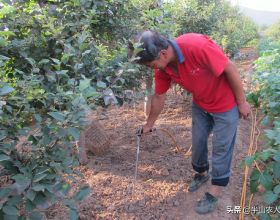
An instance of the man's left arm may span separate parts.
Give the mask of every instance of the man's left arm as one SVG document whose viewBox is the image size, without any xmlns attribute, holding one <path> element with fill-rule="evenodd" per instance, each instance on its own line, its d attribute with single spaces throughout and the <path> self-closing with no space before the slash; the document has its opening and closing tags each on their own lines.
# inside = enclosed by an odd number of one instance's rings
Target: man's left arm
<svg viewBox="0 0 280 220">
<path fill-rule="evenodd" d="M 247 119 L 250 113 L 251 109 L 249 104 L 246 100 L 240 75 L 235 65 L 232 61 L 229 60 L 225 67 L 224 72 L 224 73 L 231 88 L 235 96 L 239 112 L 244 119 Z"/>
</svg>

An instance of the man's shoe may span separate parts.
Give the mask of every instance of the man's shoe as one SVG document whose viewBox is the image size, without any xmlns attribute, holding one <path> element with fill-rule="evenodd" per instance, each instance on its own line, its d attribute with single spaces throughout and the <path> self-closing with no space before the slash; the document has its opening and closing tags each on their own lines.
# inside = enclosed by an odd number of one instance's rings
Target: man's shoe
<svg viewBox="0 0 280 220">
<path fill-rule="evenodd" d="M 195 206 L 195 211 L 199 214 L 206 214 L 211 212 L 214 211 L 217 206 L 218 202 L 218 199 L 209 193 L 207 191 L 204 196 L 201 200 L 199 200 L 196 207 Z"/>
<path fill-rule="evenodd" d="M 197 173 L 196 173 L 193 179 L 189 185 L 188 191 L 190 192 L 194 192 L 195 191 L 204 183 L 209 179 L 210 175 L 208 173 L 205 175 L 201 175 Z"/>
</svg>

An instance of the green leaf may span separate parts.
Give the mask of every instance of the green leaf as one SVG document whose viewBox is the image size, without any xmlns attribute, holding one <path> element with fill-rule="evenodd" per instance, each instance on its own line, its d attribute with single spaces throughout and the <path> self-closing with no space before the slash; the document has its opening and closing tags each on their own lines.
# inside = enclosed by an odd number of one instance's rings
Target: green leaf
<svg viewBox="0 0 280 220">
<path fill-rule="evenodd" d="M 21 195 L 17 195 L 9 197 L 9 200 L 7 201 L 7 205 L 16 207 L 18 205 L 23 201 L 23 199 Z"/>
<path fill-rule="evenodd" d="M 127 69 L 126 72 L 134 73 L 138 70 L 135 69 Z"/>
<path fill-rule="evenodd" d="M 257 192 L 257 188 L 259 184 L 258 180 L 254 180 L 250 179 L 250 192 L 253 193 Z"/>
<path fill-rule="evenodd" d="M 61 64 L 60 60 L 54 58 L 50 58 L 54 61 L 55 64 L 60 65 Z"/>
<path fill-rule="evenodd" d="M 42 118 L 39 114 L 35 114 L 34 116 L 37 122 L 41 123 L 42 122 Z"/>
<path fill-rule="evenodd" d="M 273 166 L 273 174 L 275 179 L 276 179 L 280 178 L 280 162 L 276 162 Z"/>
<path fill-rule="evenodd" d="M 53 140 L 49 137 L 44 135 L 42 139 L 41 140 L 43 145 L 49 145 L 52 141 Z"/>
<path fill-rule="evenodd" d="M 0 56 L 0 60 L 5 61 L 9 60 L 11 58 L 1 55 Z"/>
<path fill-rule="evenodd" d="M 75 201 L 71 199 L 71 200 L 66 199 L 66 200 L 63 201 L 65 205 L 66 206 L 71 209 L 74 209 L 75 211 L 76 207 Z"/>
<path fill-rule="evenodd" d="M 9 14 L 17 10 L 16 9 L 16 8 L 13 7 L 9 5 L 4 5 L 0 10 L 0 18 L 3 18 L 4 16 Z"/>
<path fill-rule="evenodd" d="M 86 51 L 82 53 L 82 57 L 86 55 L 91 53 L 91 50 L 86 50 Z"/>
<path fill-rule="evenodd" d="M 61 60 L 64 64 L 68 62 L 70 56 L 66 54 L 64 54 L 61 59 Z"/>
<path fill-rule="evenodd" d="M 48 167 L 39 167 L 37 171 L 36 169 L 36 175 L 39 175 L 49 171 L 51 169 Z"/>
<path fill-rule="evenodd" d="M 87 88 L 82 91 L 83 96 L 87 98 L 91 98 L 89 97 L 96 98 L 101 97 L 101 93 L 97 92 L 95 88 L 90 86 L 90 87 Z"/>
<path fill-rule="evenodd" d="M 36 195 L 36 192 L 31 189 L 29 189 L 26 194 L 26 196 L 29 200 L 33 201 Z"/>
<path fill-rule="evenodd" d="M 76 63 L 74 66 L 74 70 L 76 71 L 80 71 L 84 66 L 84 64 L 82 63 Z"/>
<path fill-rule="evenodd" d="M 89 34 L 87 33 L 89 32 L 83 31 L 80 35 L 78 39 L 78 45 L 83 44 L 86 40 Z"/>
<path fill-rule="evenodd" d="M 72 1 L 74 4 L 74 6 L 80 6 L 81 4 L 80 0 L 72 0 Z"/>
<path fill-rule="evenodd" d="M 91 83 L 91 79 L 85 78 L 79 81 L 79 90 L 82 91 L 87 88 L 90 87 Z"/>
<path fill-rule="evenodd" d="M 73 106 L 78 107 L 82 106 L 87 104 L 86 101 L 83 96 L 79 96 L 75 98 L 71 103 Z"/>
<path fill-rule="evenodd" d="M 35 205 L 32 201 L 31 202 L 28 198 L 25 204 L 25 210 L 28 212 L 33 211 L 31 210 L 35 209 Z"/>
<path fill-rule="evenodd" d="M 10 106 L 7 105 L 5 106 L 7 111 L 12 114 L 13 110 L 14 109 Z"/>
<path fill-rule="evenodd" d="M 4 47 L 8 45 L 8 41 L 5 39 L 1 37 L 0 38 L 0 47 Z"/>
<path fill-rule="evenodd" d="M 263 173 L 260 177 L 260 182 L 267 190 L 271 190 L 273 186 L 273 179 L 271 175 L 265 172 L 266 173 Z"/>
<path fill-rule="evenodd" d="M 125 79 L 121 78 L 119 78 L 118 81 L 120 81 L 123 85 L 125 83 Z"/>
<path fill-rule="evenodd" d="M 49 112 L 48 114 L 54 118 L 55 119 L 59 121 L 65 121 L 65 117 L 66 117 L 63 113 L 59 112 Z"/>
<path fill-rule="evenodd" d="M 59 177 L 59 175 L 54 173 L 49 173 L 51 174 L 46 174 L 48 175 L 44 178 L 47 180 L 51 180 L 55 179 Z M 60 168 L 61 170 L 61 167 Z"/>
<path fill-rule="evenodd" d="M 15 175 L 11 178 L 15 180 L 18 185 L 23 186 L 28 186 L 30 184 L 30 180 L 28 178 L 21 174 L 16 174 L 18 175 Z"/>
<path fill-rule="evenodd" d="M 75 138 L 75 140 L 79 140 L 80 136 L 80 132 L 79 129 L 75 128 L 76 127 L 72 127 L 67 129 L 69 134 Z"/>
<path fill-rule="evenodd" d="M 253 180 L 259 180 L 261 173 L 256 169 L 254 169 L 251 174 L 250 179 Z"/>
<path fill-rule="evenodd" d="M 14 32 L 10 31 L 0 31 L 0 36 L 6 37 L 15 36 Z"/>
<path fill-rule="evenodd" d="M 263 198 L 265 203 L 267 203 L 269 205 L 276 201 L 278 199 L 278 195 L 273 193 L 272 191 L 266 191 L 268 192 L 264 193 Z"/>
<path fill-rule="evenodd" d="M 64 183 L 61 188 L 61 192 L 66 195 L 69 191 L 71 188 L 70 184 L 66 183 Z"/>
<path fill-rule="evenodd" d="M 269 151 L 264 151 L 260 153 L 259 158 L 263 160 L 264 161 L 268 160 L 270 157 L 272 153 Z"/>
<path fill-rule="evenodd" d="M 49 64 L 50 62 L 51 61 L 47 59 L 44 59 L 40 60 L 38 64 L 40 65 Z"/>
<path fill-rule="evenodd" d="M 34 135 L 30 135 L 27 140 L 32 142 L 33 145 L 37 145 L 38 144 L 38 140 Z"/>
<path fill-rule="evenodd" d="M 67 75 L 68 70 L 59 70 L 61 71 L 57 71 L 55 72 L 59 75 Z"/>
<path fill-rule="evenodd" d="M 8 188 L 5 188 L 1 187 L 0 190 L 0 198 L 8 197 L 12 192 L 12 189 Z"/>
<path fill-rule="evenodd" d="M 35 198 L 34 201 L 33 201 L 37 208 L 45 210 L 51 206 L 51 203 L 46 196 L 42 193 L 37 193 Z"/>
<path fill-rule="evenodd" d="M 63 138 L 67 136 L 67 130 L 63 128 L 59 128 L 57 132 L 57 136 L 60 138 Z"/>
<path fill-rule="evenodd" d="M 275 194 L 280 194 L 280 184 L 279 184 L 275 186 L 273 191 L 274 191 Z"/>
<path fill-rule="evenodd" d="M 19 213 L 18 214 L 18 209 L 16 207 L 7 205 L 2 208 L 4 209 L 2 209 L 5 214 L 10 215 L 18 215 Z"/>
<path fill-rule="evenodd" d="M 271 218 L 269 214 L 265 213 L 260 213 L 259 215 L 258 213 L 259 220 L 271 220 Z"/>
<path fill-rule="evenodd" d="M 78 220 L 79 218 L 79 216 L 77 210 L 73 209 L 70 209 L 69 212 L 70 220 Z"/>
<path fill-rule="evenodd" d="M 87 196 L 89 195 L 90 191 L 90 187 L 87 186 L 83 187 L 82 187 L 78 193 L 77 192 L 74 198 L 76 201 L 79 201 L 83 199 Z"/>
<path fill-rule="evenodd" d="M 255 159 L 255 157 L 253 156 L 248 156 L 247 158 L 246 156 L 245 163 L 247 166 L 251 166 Z"/>
<path fill-rule="evenodd" d="M 18 134 L 23 136 L 27 136 L 30 131 L 30 129 L 26 127 L 23 128 L 18 131 Z"/>
<path fill-rule="evenodd" d="M 36 211 L 34 212 L 33 212 L 29 215 L 29 219 L 32 220 L 42 220 L 43 218 L 43 217 L 40 212 Z"/>
<path fill-rule="evenodd" d="M 34 67 L 36 63 L 36 61 L 32 58 L 25 58 L 29 63 L 30 65 L 31 63 L 32 67 Z"/>
<path fill-rule="evenodd" d="M 5 139 L 7 136 L 7 132 L 4 130 L 0 130 L 0 141 Z"/>
<path fill-rule="evenodd" d="M 33 180 L 33 182 L 38 182 L 43 179 L 45 178 L 43 177 L 45 177 L 49 174 L 43 173 L 42 174 L 36 175 L 35 176 Z"/>
<path fill-rule="evenodd" d="M 41 184 L 37 184 L 31 188 L 33 189 L 33 190 L 38 192 L 39 191 L 44 191 L 45 187 L 45 186 Z"/>
<path fill-rule="evenodd" d="M 0 162 L 10 160 L 10 157 L 4 154 L 0 154 Z"/>
<path fill-rule="evenodd" d="M 8 94 L 14 91 L 15 90 L 11 87 L 7 85 L 2 86 L 4 87 L 0 87 L 0 96 L 3 96 Z"/>
<path fill-rule="evenodd" d="M 72 166 L 73 162 L 73 159 L 69 157 L 67 159 L 66 157 L 63 161 L 63 165 L 66 167 L 68 167 Z"/>
<path fill-rule="evenodd" d="M 2 219 L 7 220 L 20 220 L 23 218 L 20 218 L 16 215 L 4 215 L 4 218 Z"/>
<path fill-rule="evenodd" d="M 96 85 L 97 87 L 102 88 L 106 88 L 107 86 L 105 85 L 107 84 L 101 81 L 98 81 Z"/>
</svg>

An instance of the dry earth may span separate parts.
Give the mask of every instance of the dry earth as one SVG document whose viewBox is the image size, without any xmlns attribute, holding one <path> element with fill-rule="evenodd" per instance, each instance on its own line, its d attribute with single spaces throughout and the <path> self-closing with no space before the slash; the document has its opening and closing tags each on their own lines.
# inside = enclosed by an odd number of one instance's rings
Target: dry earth
<svg viewBox="0 0 280 220">
<path fill-rule="evenodd" d="M 191 146 L 191 98 L 169 92 L 166 105 L 156 125 L 157 132 L 142 138 L 137 179 L 134 181 L 136 152 L 136 141 L 135 132 L 145 121 L 142 104 L 137 104 L 133 106 L 113 107 L 104 114 L 91 115 L 95 118 L 100 120 L 111 140 L 111 149 L 106 155 L 102 156 L 89 155 L 90 163 L 79 168 L 85 176 L 85 180 L 81 180 L 78 185 L 89 184 L 92 189 L 91 194 L 78 205 L 81 219 L 115 219 L 128 220 L 132 219 L 155 220 L 189 220 L 238 219 L 238 214 L 230 214 L 227 210 L 239 206 L 244 174 L 244 168 L 241 164 L 246 155 L 249 144 L 250 128 L 250 121 L 240 120 L 232 167 L 232 175 L 229 186 L 224 189 L 222 196 L 219 200 L 218 208 L 215 212 L 205 215 L 199 215 L 195 213 L 194 208 L 196 201 L 201 198 L 210 185 L 210 181 L 194 193 L 188 192 L 188 183 L 193 175 L 190 156 L 186 153 Z M 247 59 L 236 62 L 245 83 L 249 83 L 252 69 L 252 63 L 256 56 L 254 50 L 246 48 L 241 52 Z M 48 214 L 47 219 L 68 219 L 67 210 L 61 205 L 56 205 Z M 166 129 L 174 138 L 180 147 L 180 151 L 176 153 L 172 139 L 159 129 Z M 211 140 L 209 140 L 209 156 L 211 162 Z M 247 214 L 246 219 L 252 219 Z"/>
</svg>

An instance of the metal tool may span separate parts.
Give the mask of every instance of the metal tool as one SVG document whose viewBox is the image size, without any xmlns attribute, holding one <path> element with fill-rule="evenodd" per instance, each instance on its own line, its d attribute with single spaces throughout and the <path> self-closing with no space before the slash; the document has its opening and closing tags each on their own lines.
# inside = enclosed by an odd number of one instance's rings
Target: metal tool
<svg viewBox="0 0 280 220">
<path fill-rule="evenodd" d="M 141 136 L 137 135 L 137 144 L 136 157 L 135 172 L 134 178 L 134 182 L 135 182 L 137 178 L 138 168 L 139 153 L 140 151 L 140 144 Z"/>
<path fill-rule="evenodd" d="M 135 167 L 134 184 L 135 183 L 137 179 L 138 169 L 139 154 L 140 152 L 140 144 L 141 138 L 143 134 L 143 128 L 139 129 L 136 133 L 137 143 L 136 158 Z M 157 129 L 154 128 L 149 131 L 149 132 L 153 132 Z"/>
</svg>

